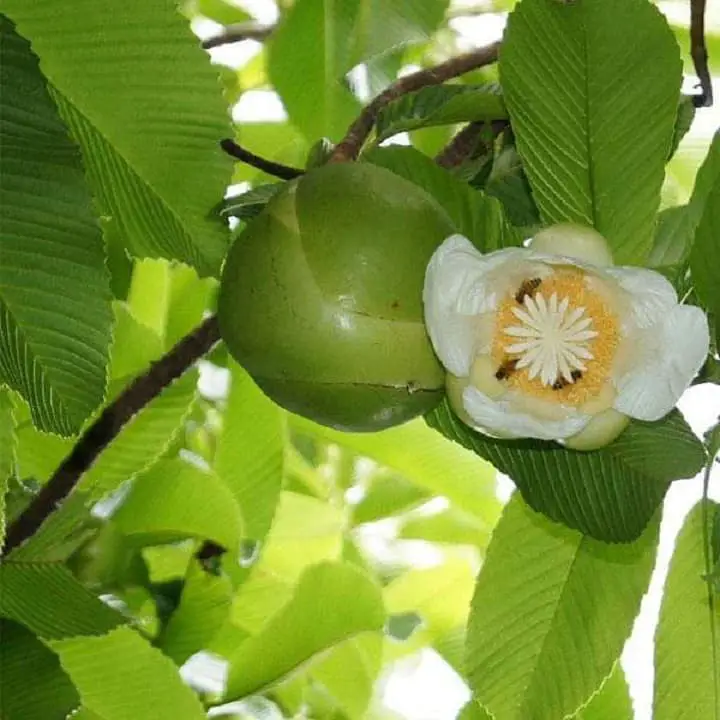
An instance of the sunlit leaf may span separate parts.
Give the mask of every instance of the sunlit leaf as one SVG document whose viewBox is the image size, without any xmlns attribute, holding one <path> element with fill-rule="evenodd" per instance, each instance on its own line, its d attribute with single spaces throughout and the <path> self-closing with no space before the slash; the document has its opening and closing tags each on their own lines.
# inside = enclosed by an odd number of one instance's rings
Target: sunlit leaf
<svg viewBox="0 0 720 720">
<path fill-rule="evenodd" d="M 413 483 L 438 495 L 442 495 L 492 526 L 499 513 L 499 503 L 495 495 L 495 473 L 489 465 L 480 461 L 470 453 L 438 436 L 429 429 L 422 420 L 416 420 L 398 427 L 374 433 L 352 433 L 337 431 L 314 423 L 298 416 L 291 416 L 290 421 L 294 427 L 303 432 L 349 448 L 378 462 L 400 473 Z"/>
<path fill-rule="evenodd" d="M 683 266 L 690 256 L 698 227 L 705 211 L 708 199 L 713 189 L 720 181 L 720 133 L 716 133 L 695 179 L 692 195 L 686 205 L 666 209 L 659 214 L 654 242 L 649 258 L 650 266 L 663 267 L 676 264 Z M 694 265 L 701 264 L 702 249 L 694 253 Z"/>
<path fill-rule="evenodd" d="M 218 442 L 214 466 L 217 475 L 225 484 L 238 503 L 244 519 L 246 536 L 256 540 L 262 540 L 271 524 L 277 505 L 283 477 L 285 445 L 285 425 L 282 411 L 261 392 L 247 373 L 233 361 L 230 365 L 232 376 L 232 382 L 227 408 L 224 415 L 224 427 Z"/>
<path fill-rule="evenodd" d="M 292 582 L 309 566 L 324 560 L 340 559 L 342 550 L 343 534 L 346 524 L 345 511 L 324 501 L 284 490 L 280 495 L 279 503 L 273 525 L 263 545 L 259 567 L 277 574 L 288 582 Z"/>
<path fill-rule="evenodd" d="M 9 486 L 9 481 L 15 467 L 15 459 L 17 438 L 15 433 L 14 406 L 12 398 L 7 390 L 0 389 L 0 549 L 4 543 L 6 524 L 6 496 Z"/>
<path fill-rule="evenodd" d="M 430 495 L 427 491 L 407 479 L 403 476 L 385 471 L 375 472 L 370 480 L 369 485 L 362 499 L 353 509 L 353 523 L 358 524 L 376 521 L 388 516 L 400 513 L 429 499 Z"/>
<path fill-rule="evenodd" d="M 601 689 L 575 717 L 579 720 L 620 720 L 633 720 L 634 716 L 632 703 L 627 682 L 621 667 L 617 665 L 612 673 L 605 681 Z"/>
<path fill-rule="evenodd" d="M 311 669 L 310 673 L 313 680 L 322 684 L 323 688 L 343 712 L 350 718 L 362 718 L 365 714 L 373 694 L 375 681 L 382 665 L 383 655 L 383 638 L 380 632 L 366 632 L 337 646 L 328 653 L 326 657 L 320 658 Z"/>
<path fill-rule="evenodd" d="M 447 659 L 456 669 L 464 668 L 464 644 L 466 623 L 473 591 L 476 572 L 468 560 L 452 559 L 437 567 L 426 569 L 411 569 L 391 582 L 384 591 L 384 595 L 388 613 L 394 616 L 412 613 L 418 616 L 421 625 L 413 632 L 413 648 L 428 645 L 435 647 Z"/>
<path fill-rule="evenodd" d="M 158 641 L 159 647 L 180 666 L 191 656 L 197 652 L 208 647 L 213 638 L 226 620 L 230 611 L 232 598 L 232 584 L 226 575 L 215 575 L 202 569 L 197 563 L 193 563 L 188 570 L 178 607 L 171 616 Z"/>
<path fill-rule="evenodd" d="M 706 536 L 710 531 L 714 517 L 720 512 L 718 504 L 711 501 L 703 501 L 696 505 L 687 517 L 678 538 L 666 583 L 655 640 L 655 673 L 653 715 L 654 720 L 695 720 L 699 718 L 716 718 L 720 712 L 720 620 L 718 593 L 712 593 L 705 579 Z M 702 529 L 707 517 L 709 528 Z"/>
<path fill-rule="evenodd" d="M 499 720 L 532 718 L 555 720 L 572 714 L 589 699 L 613 668 L 634 621 L 654 565 L 659 523 L 655 522 L 634 544 L 608 545 L 553 524 L 528 508 L 517 494 L 510 501 L 496 529 L 478 579 L 468 627 L 467 670 L 471 686 L 478 700 Z"/>
<path fill-rule="evenodd" d="M 386 618 L 380 588 L 367 576 L 349 565 L 325 562 L 308 568 L 302 576 L 292 599 L 260 632 L 241 645 L 232 659 L 226 693 L 227 699 L 242 697 L 272 684 L 300 665 L 322 652 L 362 632 L 381 629 Z M 269 647 L 274 648 L 272 653 L 266 652 Z"/>
<path fill-rule="evenodd" d="M 84 180 L 79 152 L 71 142 L 49 96 L 35 56 L 26 41 L 14 32 L 12 25 L 0 15 L 0 139 L 2 167 L 0 174 L 0 241 L 3 249 L 0 264 L 0 382 L 18 391 L 28 401 L 34 424 L 43 430 L 68 435 L 74 433 L 104 398 L 112 319 L 109 280 L 105 265 L 104 243 L 91 196 Z"/>
<path fill-rule="evenodd" d="M 239 548 L 242 531 L 242 523 L 239 509 L 232 494 L 221 480 L 213 472 L 207 472 L 179 459 L 161 460 L 136 478 L 128 496 L 113 517 L 116 526 L 122 533 L 140 543 L 155 544 L 191 537 L 212 540 L 228 550 L 235 551 Z"/>
<path fill-rule="evenodd" d="M 63 667 L 79 691 L 84 706 L 106 720 L 157 720 L 159 706 L 163 716 L 175 720 L 205 720 L 206 714 L 197 696 L 181 679 L 172 661 L 150 645 L 132 629 L 121 628 L 101 637 L 68 639 L 52 643 L 53 649 L 58 653 Z"/>
<path fill-rule="evenodd" d="M 541 215 L 546 223 L 571 221 L 596 227 L 608 240 L 618 263 L 642 263 L 650 249 L 666 161 L 671 145 L 681 82 L 682 65 L 673 34 L 659 11 L 645 0 L 587 0 L 572 4 L 539 0 L 523 0 L 509 18 L 500 59 L 500 77 L 517 142 Z"/>
<path fill-rule="evenodd" d="M 691 270 L 696 293 L 705 308 L 716 316 L 720 318 L 720 173 L 719 171 L 707 196 L 704 211 L 696 230 L 694 243 L 690 259 Z M 720 158 L 720 132 L 716 141 L 717 148 L 716 153 Z"/>
</svg>

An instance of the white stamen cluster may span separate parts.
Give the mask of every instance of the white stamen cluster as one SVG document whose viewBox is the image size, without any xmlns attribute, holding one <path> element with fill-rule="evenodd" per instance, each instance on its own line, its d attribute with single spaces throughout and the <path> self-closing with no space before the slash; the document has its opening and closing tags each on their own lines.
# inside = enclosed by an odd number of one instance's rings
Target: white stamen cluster
<svg viewBox="0 0 720 720">
<path fill-rule="evenodd" d="M 527 367 L 530 380 L 539 376 L 544 385 L 552 386 L 561 376 L 568 382 L 574 382 L 573 371 L 586 371 L 583 361 L 592 359 L 593 355 L 588 349 L 588 341 L 597 336 L 598 332 L 592 330 L 592 319 L 586 316 L 586 309 L 580 306 L 570 310 L 570 301 L 567 296 L 560 301 L 554 292 L 547 301 L 541 292 L 525 296 L 523 308 L 513 308 L 512 312 L 522 324 L 505 328 L 504 333 L 519 341 L 505 347 L 506 352 L 517 357 L 517 369 Z"/>
</svg>

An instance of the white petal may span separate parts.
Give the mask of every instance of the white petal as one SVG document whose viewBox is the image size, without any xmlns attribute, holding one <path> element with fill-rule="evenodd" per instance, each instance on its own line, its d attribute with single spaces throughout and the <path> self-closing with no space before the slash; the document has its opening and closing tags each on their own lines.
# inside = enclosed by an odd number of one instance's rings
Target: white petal
<svg viewBox="0 0 720 720">
<path fill-rule="evenodd" d="M 645 268 L 623 267 L 606 268 L 605 272 L 616 280 L 630 295 L 632 319 L 637 327 L 646 328 L 662 321 L 664 317 L 678 302 L 677 295 L 673 287 L 667 279 L 659 273 Z"/>
<path fill-rule="evenodd" d="M 707 356 L 709 343 L 709 332 L 707 319 L 704 313 L 697 307 L 676 305 L 666 315 L 661 325 L 653 330 L 654 347 L 647 347 L 638 362 L 631 370 L 615 380 L 618 395 L 614 403 L 615 409 L 634 418 L 651 421 L 660 419 L 672 409 L 699 370 Z"/>
<path fill-rule="evenodd" d="M 476 424 L 477 429 L 499 437 L 514 438 L 532 438 L 548 440 L 555 440 L 569 437 L 581 431 L 589 421 L 590 417 L 577 412 L 562 420 L 537 419 L 531 415 L 514 410 L 512 399 L 492 400 L 474 387 L 469 385 L 463 393 L 463 407 Z"/>
<path fill-rule="evenodd" d="M 454 235 L 445 240 L 432 256 L 426 272 L 423 296 L 426 326 L 435 351 L 447 370 L 460 377 L 467 377 L 476 349 L 488 340 L 479 337 L 484 324 L 478 323 L 477 316 L 492 310 L 496 301 L 496 293 L 487 280 L 488 273 L 504 264 L 517 262 L 517 253 L 524 253 L 520 248 L 510 248 L 484 256 L 465 237 Z"/>
</svg>

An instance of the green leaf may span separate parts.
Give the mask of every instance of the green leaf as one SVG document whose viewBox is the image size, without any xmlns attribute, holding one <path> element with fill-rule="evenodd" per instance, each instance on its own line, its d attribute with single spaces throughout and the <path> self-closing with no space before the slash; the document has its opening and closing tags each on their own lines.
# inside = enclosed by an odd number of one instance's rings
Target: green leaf
<svg viewBox="0 0 720 720">
<path fill-rule="evenodd" d="M 310 566 L 325 560 L 332 560 L 341 558 L 344 531 L 346 523 L 344 510 L 327 502 L 293 492 L 282 491 L 280 497 L 272 527 L 262 547 L 262 553 L 259 563 L 261 569 L 271 571 L 288 582 L 293 582 Z"/>
<path fill-rule="evenodd" d="M 414 632 L 409 642 L 413 647 L 434 646 L 457 670 L 465 671 L 462 654 L 468 613 L 473 592 L 476 570 L 467 559 L 447 559 L 442 565 L 427 569 L 411 569 L 391 582 L 385 589 L 384 595 L 388 613 L 392 615 L 415 613 L 421 619 L 421 625 Z M 455 652 L 447 653 L 451 646 L 456 646 Z"/>
<path fill-rule="evenodd" d="M 432 495 L 401 475 L 385 471 L 378 471 L 372 475 L 369 481 L 369 486 L 361 500 L 353 509 L 353 524 L 361 524 L 375 521 L 404 512 L 429 499 Z"/>
<path fill-rule="evenodd" d="M 398 472 L 417 485 L 439 495 L 446 497 L 458 506 L 472 513 L 492 527 L 499 513 L 499 503 L 495 494 L 495 472 L 488 464 L 434 433 L 419 419 L 394 428 L 374 433 L 352 433 L 339 431 L 318 425 L 298 416 L 289 416 L 292 426 L 302 432 L 351 449 L 376 461 Z"/>
<path fill-rule="evenodd" d="M 712 527 L 713 516 L 717 517 L 720 507 L 717 503 L 707 500 L 697 504 L 687 517 L 676 544 L 665 588 L 655 639 L 655 673 L 653 719 L 658 720 L 693 720 L 697 718 L 720 719 L 720 618 L 718 614 L 718 593 L 712 595 L 705 578 L 705 537 Z M 704 532 L 703 525 L 707 518 L 708 526 Z"/>
<path fill-rule="evenodd" d="M 352 65 L 380 55 L 384 56 L 405 46 L 427 42 L 443 20 L 449 0 L 433 0 L 409 3 L 404 0 L 361 0 L 354 35 L 355 43 L 352 55 Z"/>
<path fill-rule="evenodd" d="M 232 618 L 232 623 L 250 635 L 258 634 L 271 618 L 289 602 L 293 595 L 294 588 L 287 580 L 282 578 L 258 565 L 256 565 L 236 593 L 233 601 Z"/>
<path fill-rule="evenodd" d="M 165 329 L 165 348 L 169 349 L 199 325 L 211 304 L 213 291 L 217 286 L 217 281 L 211 278 L 199 278 L 195 270 L 187 266 L 177 264 L 172 267 L 167 316 L 167 321 Z"/>
<path fill-rule="evenodd" d="M 690 259 L 690 264 L 696 293 L 703 306 L 716 317 L 720 317 L 720 173 L 707 197 L 705 208 L 695 234 L 695 238 Z"/>
<path fill-rule="evenodd" d="M 270 685 L 313 657 L 362 632 L 381 629 L 386 619 L 380 589 L 370 578 L 354 567 L 346 564 L 325 562 L 309 568 L 303 574 L 292 599 L 258 634 L 241 644 L 231 659 L 226 694 L 228 700 L 246 696 Z M 272 646 L 273 652 L 266 651 Z"/>
<path fill-rule="evenodd" d="M 720 132 L 716 132 L 706 156 L 697 173 L 691 198 L 686 205 L 666 209 L 659 214 L 653 247 L 648 260 L 651 267 L 664 267 L 672 265 L 684 266 L 691 254 L 698 226 L 703 216 L 708 199 L 713 189 L 720 181 Z M 695 262 L 699 262 L 699 252 L 695 252 Z"/>
<path fill-rule="evenodd" d="M 206 714 L 197 696 L 181 679 L 174 664 L 158 650 L 152 647 L 132 629 L 120 628 L 102 637 L 69 639 L 52 643 L 52 647 L 59 654 L 62 665 L 79 691 L 84 706 L 105 720 L 157 720 L 158 706 L 162 707 L 162 716 L 176 720 L 205 720 Z"/>
<path fill-rule="evenodd" d="M 677 410 L 656 423 L 633 421 L 617 440 L 601 450 L 590 452 L 570 451 L 554 443 L 527 440 L 511 441 L 493 439 L 473 431 L 458 419 L 445 402 L 425 417 L 430 426 L 486 459 L 515 482 L 528 505 L 552 519 L 605 542 L 629 542 L 638 538 L 663 499 L 669 484 L 676 479 L 694 477 L 705 464 L 705 454 L 701 444 Z"/>
<path fill-rule="evenodd" d="M 127 497 L 113 517 L 117 527 L 121 532 L 142 544 L 158 544 L 190 537 L 212 540 L 233 553 L 239 549 L 242 532 L 242 523 L 239 508 L 231 492 L 214 473 L 205 471 L 180 459 L 168 459 L 160 461 L 136 478 Z"/>
<path fill-rule="evenodd" d="M 236 127 L 236 140 L 243 146 L 267 159 L 291 166 L 302 167 L 307 157 L 311 142 L 317 138 L 306 139 L 291 123 L 285 122 L 245 122 Z M 277 178 L 254 168 L 244 163 L 238 162 L 235 166 L 232 183 L 251 182 L 253 186 L 271 183 L 277 184 Z"/>
<path fill-rule="evenodd" d="M 144 258 L 136 260 L 133 264 L 131 280 L 127 295 L 127 303 L 130 311 L 139 324 L 152 330 L 159 338 L 163 339 L 167 319 L 171 274 L 171 264 L 163 259 Z"/>
<path fill-rule="evenodd" d="M 114 441 L 106 448 L 80 482 L 78 489 L 89 493 L 94 498 L 98 499 L 152 465 L 170 446 L 188 414 L 194 401 L 197 382 L 197 371 L 189 371 L 168 387 L 125 425 Z"/>
<path fill-rule="evenodd" d="M 285 187 L 285 183 L 276 183 L 262 184 L 242 194 L 230 197 L 224 200 L 220 209 L 221 216 L 226 217 L 234 217 L 243 220 L 248 220 L 259 214 L 272 197 Z"/>
<path fill-rule="evenodd" d="M 381 142 L 398 133 L 419 128 L 465 122 L 500 119 L 507 117 L 507 113 L 497 85 L 440 85 L 426 87 L 416 92 L 403 95 L 383 108 L 376 119 L 376 142 Z"/>
<path fill-rule="evenodd" d="M 665 164 L 671 146 L 683 68 L 673 35 L 661 13 L 647 0 L 586 0 L 568 5 L 547 0 L 523 0 L 511 14 L 505 34 L 500 62 L 500 77 L 517 142 L 541 214 L 546 224 L 568 221 L 593 226 L 608 239 L 618 264 L 642 263 L 651 247 Z"/>
<path fill-rule="evenodd" d="M 363 155 L 364 160 L 383 167 L 413 182 L 428 192 L 444 209 L 459 232 L 466 236 L 482 251 L 487 252 L 508 246 L 519 245 L 523 238 L 507 222 L 500 202 L 471 187 L 435 164 L 432 160 L 413 148 L 395 146 L 371 150 Z"/>
<path fill-rule="evenodd" d="M 435 514 L 412 517 L 402 522 L 398 537 L 404 539 L 419 539 L 437 543 L 468 544 L 484 548 L 490 539 L 491 529 L 481 522 L 473 515 L 455 507 L 451 507 L 443 511 Z"/>
<path fill-rule="evenodd" d="M 77 582 L 66 567 L 58 563 L 22 563 L 6 561 L 0 565 L 0 616 L 21 623 L 35 634 L 45 639 L 58 639 L 75 636 L 104 634 L 126 621 L 120 614 L 103 603 Z"/>
<path fill-rule="evenodd" d="M 223 419 L 223 430 L 218 442 L 214 465 L 216 473 L 229 489 L 239 505 L 244 519 L 246 536 L 256 540 L 262 540 L 270 527 L 275 513 L 283 478 L 285 443 L 285 425 L 282 411 L 260 391 L 247 373 L 237 363 L 233 362 L 229 366 L 232 373 L 232 382 L 226 410 Z"/>
<path fill-rule="evenodd" d="M 311 669 L 310 673 L 314 681 L 321 683 L 324 689 L 343 713 L 350 718 L 364 718 L 373 694 L 376 678 L 382 667 L 383 653 L 383 635 L 378 632 L 367 632 L 338 645 L 329 652 L 327 656 L 319 659 Z"/>
<path fill-rule="evenodd" d="M 197 12 L 208 18 L 222 25 L 227 25 L 235 23 L 240 23 L 253 20 L 251 16 L 234 2 L 231 0 L 196 0 Z"/>
<path fill-rule="evenodd" d="M 233 587 L 228 576 L 208 573 L 196 562 L 192 562 L 188 569 L 178 607 L 171 616 L 158 639 L 157 645 L 179 666 L 195 653 L 208 647 L 213 638 L 230 614 Z"/>
<path fill-rule="evenodd" d="M 634 716 L 632 702 L 624 674 L 618 663 L 612 674 L 607 678 L 599 691 L 575 717 L 579 720 L 628 720 L 633 720 Z"/>
<path fill-rule="evenodd" d="M 6 495 L 8 491 L 10 479 L 14 472 L 16 465 L 16 449 L 17 439 L 15 430 L 14 409 L 13 399 L 8 391 L 0 388 L 0 549 L 4 544 L 6 525 Z"/>
<path fill-rule="evenodd" d="M 128 382 L 136 376 L 147 370 L 152 362 L 158 359 L 162 354 L 163 347 L 160 335 L 147 325 L 138 320 L 127 303 L 115 301 L 113 305 L 115 316 L 114 339 L 111 358 L 110 377 L 114 380 L 124 380 Z"/>
<path fill-rule="evenodd" d="M 2 673 L 0 680 L 0 716 L 5 720 L 43 720 L 64 717 L 80 704 L 78 694 L 69 678 L 62 668 L 56 655 L 28 630 L 21 625 L 14 622 L 0 619 L 0 666 Z"/>
<path fill-rule="evenodd" d="M 110 290 L 102 235 L 83 175 L 79 154 L 68 138 L 27 41 L 14 32 L 12 25 L 0 15 L 0 241 L 3 250 L 0 265 L 0 382 L 20 392 L 30 405 L 33 421 L 42 430 L 68 435 L 75 433 L 104 397 L 106 380 L 106 367 L 111 334 Z"/>
<path fill-rule="evenodd" d="M 695 117 L 696 110 L 691 96 L 686 95 L 682 95 L 678 103 L 677 112 L 671 145 L 668 159 L 674 155 L 681 141 L 690 129 Z"/>
<path fill-rule="evenodd" d="M 489 176 L 485 185 L 485 192 L 500 201 L 510 222 L 515 226 L 524 227 L 532 227 L 540 224 L 539 212 L 532 195 L 530 187 L 519 155 L 513 146 L 506 146 L 496 156 Z"/>
<path fill-rule="evenodd" d="M 469 701 L 462 709 L 456 720 L 493 720 L 492 716 L 475 701 Z"/>
<path fill-rule="evenodd" d="M 496 529 L 479 576 L 468 625 L 467 662 L 468 679 L 477 699 L 499 720 L 534 718 L 553 720 L 569 716 L 584 704 L 611 671 L 631 630 L 653 568 L 659 525 L 656 521 L 634 544 L 608 545 L 551 523 L 528 508 L 517 494 L 510 500 Z"/>
<path fill-rule="evenodd" d="M 354 64 L 351 60 L 350 38 L 359 12 L 360 0 L 297 0 L 284 15 L 268 44 L 268 70 L 272 84 L 280 95 L 291 122 L 312 142 L 321 137 L 339 140 L 361 107 L 344 81 L 344 76 Z"/>
<path fill-rule="evenodd" d="M 35 535 L 13 553 L 13 558 L 27 560 L 47 559 L 47 553 L 52 553 L 52 559 L 65 559 L 67 550 L 65 541 L 86 522 L 91 504 L 147 468 L 166 450 L 181 427 L 195 397 L 197 372 L 193 371 L 186 374 L 167 388 L 131 420 L 81 479 L 73 493 L 43 524 Z M 26 427 L 18 432 L 19 444 L 19 464 L 23 475 L 30 475 L 45 481 L 71 449 L 73 442 L 40 434 L 32 428 Z"/>
<path fill-rule="evenodd" d="M 39 0 L 30 4 L 22 0 L 8 0 L 2 7 L 32 43 L 62 115 L 82 150 L 86 174 L 103 216 L 107 216 L 130 253 L 139 257 L 164 257 L 192 264 L 204 275 L 217 273 L 227 248 L 227 230 L 207 214 L 221 198 L 231 177 L 232 161 L 219 149 L 218 140 L 231 135 L 230 123 L 215 70 L 174 3 L 131 0 L 118 4 L 108 0 L 77 0 L 70 13 L 60 0 Z"/>
</svg>

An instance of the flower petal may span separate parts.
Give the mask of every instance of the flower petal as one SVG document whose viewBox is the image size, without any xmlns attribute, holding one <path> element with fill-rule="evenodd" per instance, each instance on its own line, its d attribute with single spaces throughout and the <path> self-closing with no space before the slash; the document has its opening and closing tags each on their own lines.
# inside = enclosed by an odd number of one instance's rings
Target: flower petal
<svg viewBox="0 0 720 720">
<path fill-rule="evenodd" d="M 423 295 L 426 327 L 436 353 L 447 370 L 460 377 L 468 376 L 475 353 L 491 340 L 492 324 L 478 322 L 478 316 L 493 310 L 498 302 L 498 291 L 491 281 L 492 271 L 509 262 L 514 265 L 527 252 L 519 248 L 510 248 L 487 255 L 482 254 L 462 235 L 453 235 L 446 239 L 434 253 L 427 268 Z"/>
<path fill-rule="evenodd" d="M 548 440 L 564 439 L 580 432 L 590 420 L 589 416 L 579 413 L 572 413 L 566 418 L 559 420 L 539 419 L 529 414 L 517 411 L 513 407 L 512 398 L 507 399 L 493 400 L 471 385 L 464 389 L 462 398 L 465 411 L 475 423 L 475 428 L 490 435 L 505 438 L 532 438 Z"/>
<path fill-rule="evenodd" d="M 605 273 L 614 278 L 624 290 L 630 294 L 631 312 L 631 319 L 638 328 L 647 328 L 663 320 L 665 316 L 678 302 L 677 294 L 669 281 L 659 273 L 646 268 L 624 267 L 605 268 Z"/>
<path fill-rule="evenodd" d="M 614 404 L 615 409 L 634 418 L 650 421 L 658 420 L 672 409 L 699 370 L 707 356 L 709 344 L 709 330 L 706 315 L 698 307 L 677 305 L 665 315 L 659 326 L 646 333 L 646 344 L 638 361 L 630 371 L 615 379 L 615 384 L 618 394 Z"/>
</svg>

